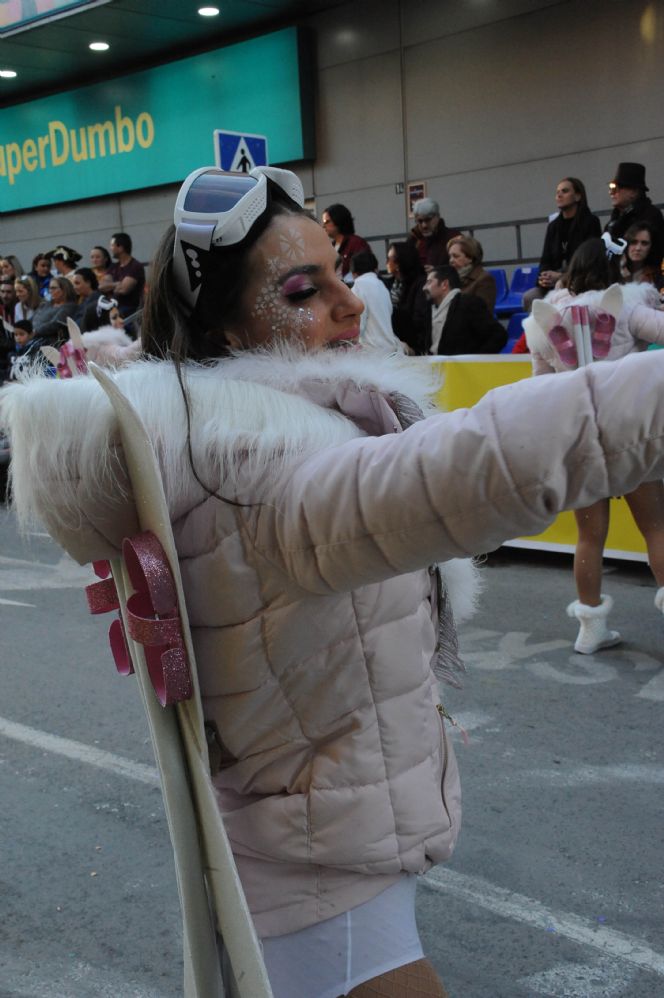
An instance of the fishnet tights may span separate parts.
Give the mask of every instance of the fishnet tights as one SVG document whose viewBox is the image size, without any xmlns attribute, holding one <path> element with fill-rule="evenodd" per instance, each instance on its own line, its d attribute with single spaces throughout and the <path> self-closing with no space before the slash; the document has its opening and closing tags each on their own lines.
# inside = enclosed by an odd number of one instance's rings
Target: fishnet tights
<svg viewBox="0 0 664 998">
<path fill-rule="evenodd" d="M 450 998 L 430 963 L 426 959 L 421 959 L 374 978 L 359 985 L 350 992 L 348 998 Z"/>
</svg>

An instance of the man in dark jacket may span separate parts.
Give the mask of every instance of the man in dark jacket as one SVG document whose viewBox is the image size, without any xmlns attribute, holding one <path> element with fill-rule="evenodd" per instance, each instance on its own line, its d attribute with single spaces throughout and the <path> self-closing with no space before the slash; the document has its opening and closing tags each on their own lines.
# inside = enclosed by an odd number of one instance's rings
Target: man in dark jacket
<svg viewBox="0 0 664 998">
<path fill-rule="evenodd" d="M 414 203 L 413 210 L 415 224 L 407 240 L 414 243 L 417 249 L 423 266 L 428 271 L 435 267 L 449 264 L 447 244 L 451 238 L 461 234 L 459 230 L 449 229 L 441 216 L 438 203 L 430 198 L 424 198 Z"/>
<path fill-rule="evenodd" d="M 625 233 L 634 223 L 647 222 L 652 226 L 656 242 L 653 247 L 656 266 L 660 266 L 664 252 L 664 219 L 660 210 L 656 208 L 645 194 L 649 190 L 646 185 L 644 164 L 624 162 L 619 164 L 614 179 L 609 182 L 609 193 L 613 207 L 613 211 L 605 228 L 611 235 L 614 241 L 623 238 Z"/>
<path fill-rule="evenodd" d="M 489 311 L 481 299 L 471 294 L 463 294 L 460 289 L 460 280 L 457 272 L 451 265 L 434 268 L 429 274 L 423 289 L 432 303 L 427 316 L 426 353 L 447 355 L 493 353 L 499 352 L 508 340 L 506 330 Z"/>
</svg>

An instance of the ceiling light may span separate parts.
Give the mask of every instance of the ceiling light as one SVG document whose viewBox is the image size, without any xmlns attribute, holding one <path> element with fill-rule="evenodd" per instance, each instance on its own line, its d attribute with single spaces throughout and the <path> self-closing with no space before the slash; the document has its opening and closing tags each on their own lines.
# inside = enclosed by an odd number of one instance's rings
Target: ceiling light
<svg viewBox="0 0 664 998">
<path fill-rule="evenodd" d="M 8 69 L 2 69 L 0 72 L 0 78 L 15 78 L 17 75 L 16 71 Z"/>
<path fill-rule="evenodd" d="M 94 51 L 102 52 L 103 51 L 107 51 L 110 47 L 108 43 L 101 41 L 96 42 L 89 43 L 89 48 Z"/>
<path fill-rule="evenodd" d="M 220 12 L 219 8 L 212 6 L 206 6 L 198 9 L 198 15 L 205 17 L 210 17 L 217 16 Z"/>
</svg>

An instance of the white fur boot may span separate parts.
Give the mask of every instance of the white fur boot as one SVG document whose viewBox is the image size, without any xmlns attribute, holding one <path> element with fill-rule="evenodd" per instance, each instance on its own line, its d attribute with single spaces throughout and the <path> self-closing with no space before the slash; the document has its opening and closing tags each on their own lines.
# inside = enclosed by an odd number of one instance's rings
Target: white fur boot
<svg viewBox="0 0 664 998">
<path fill-rule="evenodd" d="M 619 632 L 607 629 L 607 618 L 613 606 L 613 599 L 609 596 L 602 594 L 600 605 L 594 606 L 584 605 L 577 600 L 569 604 L 566 611 L 570 617 L 575 617 L 579 622 L 580 628 L 574 647 L 575 651 L 582 654 L 591 654 L 603 648 L 614 646 L 622 640 Z M 664 587 L 662 587 L 662 599 L 664 602 Z"/>
</svg>

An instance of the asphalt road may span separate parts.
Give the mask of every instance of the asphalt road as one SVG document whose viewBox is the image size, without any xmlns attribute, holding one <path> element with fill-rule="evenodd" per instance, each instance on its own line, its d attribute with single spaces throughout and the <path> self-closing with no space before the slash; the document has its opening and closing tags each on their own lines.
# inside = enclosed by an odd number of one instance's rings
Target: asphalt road
<svg viewBox="0 0 664 998">
<path fill-rule="evenodd" d="M 645 567 L 614 563 L 608 568 L 605 588 L 617 600 L 614 622 L 626 638 L 623 646 L 587 658 L 573 654 L 574 625 L 563 612 L 573 595 L 569 558 L 504 551 L 490 557 L 485 569 L 486 589 L 478 614 L 460 635 L 468 670 L 465 691 L 445 694 L 446 704 L 468 731 L 469 745 L 454 734 L 464 790 L 464 825 L 453 861 L 423 879 L 418 892 L 418 919 L 424 944 L 454 998 L 595 998 L 654 998 L 664 994 L 664 808 L 663 804 L 664 620 L 652 607 L 653 586 Z M 179 914 L 169 843 L 151 751 L 133 678 L 117 677 L 106 641 L 107 619 L 88 616 L 82 589 L 93 576 L 70 561 L 43 535 L 19 543 L 12 515 L 0 507 L 0 998 L 173 998 L 182 994 Z"/>
</svg>

